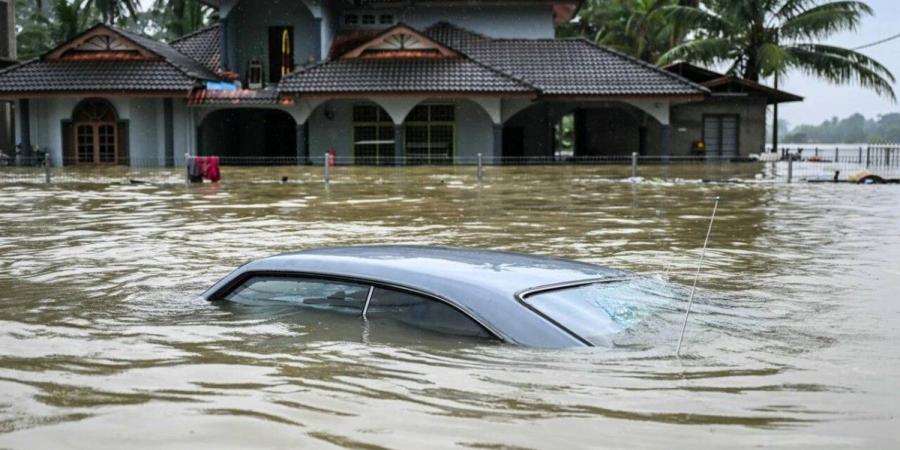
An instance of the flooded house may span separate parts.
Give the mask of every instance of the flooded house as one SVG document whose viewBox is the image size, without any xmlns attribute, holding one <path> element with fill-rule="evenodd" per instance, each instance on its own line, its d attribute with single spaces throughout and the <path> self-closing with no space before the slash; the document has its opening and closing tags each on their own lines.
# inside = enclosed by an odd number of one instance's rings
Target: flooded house
<svg viewBox="0 0 900 450">
<path fill-rule="evenodd" d="M 16 102 L 17 141 L 26 155 L 36 149 L 47 152 L 55 164 L 76 165 L 176 166 L 184 164 L 186 155 L 219 155 L 226 164 L 303 164 L 320 162 L 329 151 L 340 164 L 395 165 L 472 163 L 481 154 L 487 162 L 522 163 L 558 160 L 555 127 L 566 115 L 575 117 L 575 149 L 567 158 L 587 160 L 637 154 L 652 156 L 702 155 L 740 158 L 764 150 L 766 105 L 789 100 L 777 90 L 735 82 L 719 84 L 678 71 L 662 69 L 583 39 L 556 39 L 556 26 L 571 20 L 582 2 L 574 0 L 468 1 L 430 1 L 206 0 L 218 10 L 218 24 L 168 43 L 100 24 L 38 58 L 0 72 L 0 97 Z"/>
</svg>

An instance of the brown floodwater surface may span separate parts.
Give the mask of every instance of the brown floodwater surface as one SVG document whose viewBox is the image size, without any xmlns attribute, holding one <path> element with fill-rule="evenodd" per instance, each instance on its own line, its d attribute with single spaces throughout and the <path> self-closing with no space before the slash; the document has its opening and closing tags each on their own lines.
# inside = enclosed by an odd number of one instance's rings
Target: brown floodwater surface
<svg viewBox="0 0 900 450">
<path fill-rule="evenodd" d="M 629 167 L 562 167 L 490 168 L 482 185 L 475 180 L 473 168 L 335 168 L 330 186 L 321 183 L 321 168 L 226 168 L 222 184 L 185 186 L 174 172 L 168 184 L 0 184 L 0 448 L 139 448 L 164 446 L 194 448 L 301 447 L 398 448 L 645 448 L 749 446 L 897 448 L 900 438 L 900 187 L 764 183 L 700 183 L 697 179 L 753 178 L 760 166 L 646 167 L 643 183 L 626 182 Z M 303 316 L 292 308 L 247 308 L 208 304 L 195 296 L 240 264 L 267 255 L 322 246 L 395 243 L 477 247 L 552 255 L 612 266 L 685 285 L 691 284 L 715 196 L 722 200 L 680 360 L 674 356 L 688 289 L 672 288 L 608 345 L 588 349 L 540 350 L 401 332 L 375 333 L 358 324 Z"/>
</svg>

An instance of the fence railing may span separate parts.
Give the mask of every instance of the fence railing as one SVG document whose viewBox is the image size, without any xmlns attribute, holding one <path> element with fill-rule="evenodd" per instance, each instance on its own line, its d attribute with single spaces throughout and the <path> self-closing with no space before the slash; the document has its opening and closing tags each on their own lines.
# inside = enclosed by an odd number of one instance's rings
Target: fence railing
<svg viewBox="0 0 900 450">
<path fill-rule="evenodd" d="M 835 172 L 843 180 L 853 173 L 866 169 L 885 178 L 900 178 L 900 146 L 862 146 L 852 151 L 844 148 L 829 153 L 823 150 L 791 148 L 780 154 L 763 154 L 760 159 L 723 157 L 626 155 L 576 157 L 569 155 L 526 157 L 458 156 L 452 158 L 406 157 L 399 166 L 392 157 L 376 158 L 330 157 L 325 153 L 302 158 L 294 156 L 272 157 L 219 157 L 225 179 L 231 181 L 262 176 L 314 182 L 341 179 L 345 180 L 376 172 L 382 174 L 402 174 L 408 171 L 423 171 L 469 173 L 479 180 L 504 167 L 529 166 L 580 166 L 590 170 L 588 166 L 610 166 L 601 173 L 612 178 L 644 177 L 651 178 L 732 179 L 757 179 L 759 175 L 779 181 L 822 180 L 833 179 Z M 157 158 L 143 160 L 131 158 L 128 165 L 85 165 L 66 160 L 60 164 L 42 156 L 29 159 L 0 159 L 0 183 L 137 183 L 174 184 L 187 182 L 185 158 L 180 158 L 169 167 L 161 167 L 165 162 Z"/>
<path fill-rule="evenodd" d="M 886 180 L 895 180 L 900 178 L 900 144 L 877 144 L 879 145 L 805 146 L 793 146 L 781 148 L 776 155 L 771 154 L 765 155 L 773 163 L 776 177 L 788 181 L 854 181 L 868 174 Z"/>
</svg>

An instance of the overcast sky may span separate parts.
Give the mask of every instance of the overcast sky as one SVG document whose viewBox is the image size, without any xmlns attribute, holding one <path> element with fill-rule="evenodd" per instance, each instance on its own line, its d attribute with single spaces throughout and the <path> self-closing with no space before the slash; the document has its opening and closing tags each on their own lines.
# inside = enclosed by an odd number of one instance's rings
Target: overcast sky
<svg viewBox="0 0 900 450">
<path fill-rule="evenodd" d="M 857 86 L 835 86 L 794 72 L 781 86 L 783 89 L 805 97 L 805 102 L 782 105 L 779 114 L 793 126 L 801 124 L 817 124 L 834 116 L 843 118 L 857 111 L 870 118 L 889 112 L 900 112 L 900 105 Z M 875 10 L 875 16 L 865 19 L 857 33 L 845 33 L 834 37 L 827 43 L 851 48 L 873 42 L 900 33 L 900 0 L 868 0 L 868 4 Z M 900 79 L 900 38 L 862 51 L 861 52 L 875 59 L 887 67 L 896 77 Z M 900 83 L 894 83 L 894 89 L 900 97 Z"/>
</svg>

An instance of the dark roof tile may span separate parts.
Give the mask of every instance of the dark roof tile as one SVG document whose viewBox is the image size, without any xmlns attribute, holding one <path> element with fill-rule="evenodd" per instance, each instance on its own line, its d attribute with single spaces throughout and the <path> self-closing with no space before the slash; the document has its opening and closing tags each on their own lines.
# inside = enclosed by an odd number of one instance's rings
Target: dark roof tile
<svg viewBox="0 0 900 450">
<path fill-rule="evenodd" d="M 188 91 L 195 86 L 195 80 L 165 61 L 45 61 L 36 59 L 0 72 L 0 92 L 13 93 L 81 91 L 103 92 L 120 91 Z"/>
<path fill-rule="evenodd" d="M 581 39 L 492 39 L 445 22 L 433 26 L 426 31 L 427 35 L 475 60 L 509 74 L 515 75 L 539 88 L 546 95 L 617 95 L 701 95 L 707 92 L 705 88 L 647 63 Z"/>
<path fill-rule="evenodd" d="M 182 37 L 169 43 L 174 49 L 200 63 L 212 72 L 217 73 L 221 71 L 221 54 L 220 45 L 221 33 L 219 25 L 215 25 Z"/>
<path fill-rule="evenodd" d="M 294 73 L 283 80 L 279 87 L 280 91 L 286 93 L 336 93 L 359 92 L 470 92 L 513 93 L 532 92 L 533 88 L 512 78 L 501 74 L 476 62 L 465 59 L 341 59 L 320 64 Z"/>
</svg>

